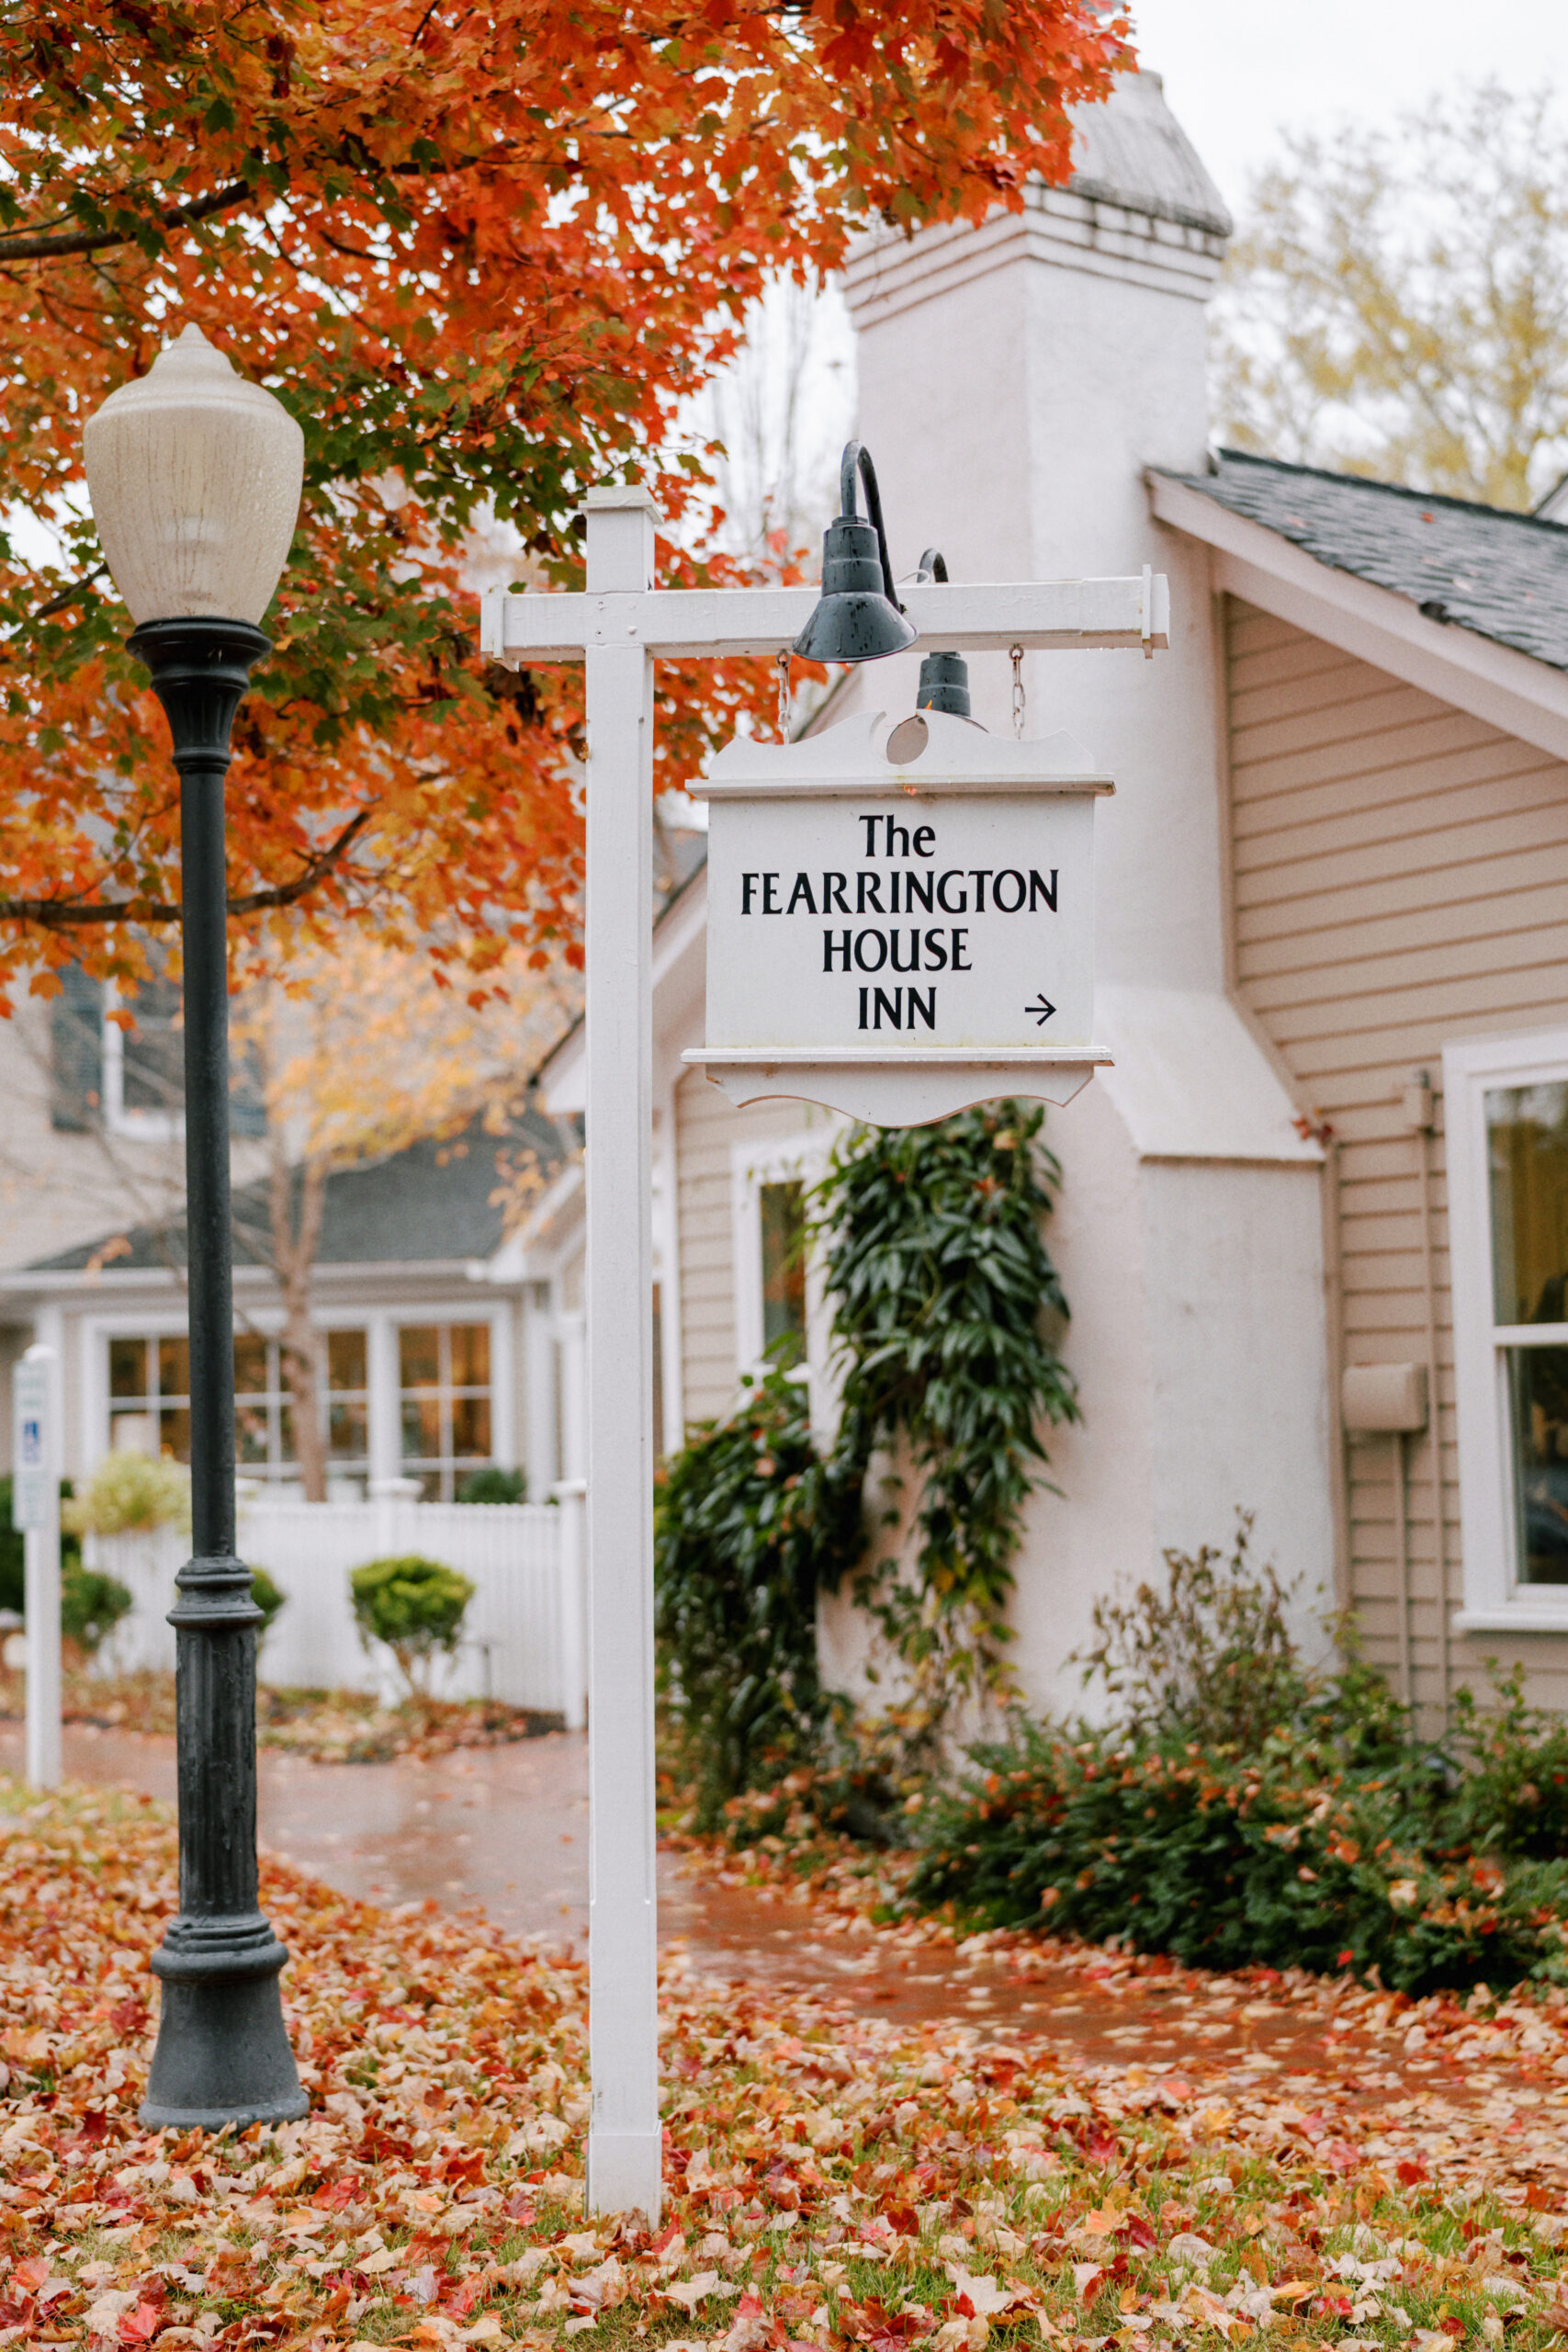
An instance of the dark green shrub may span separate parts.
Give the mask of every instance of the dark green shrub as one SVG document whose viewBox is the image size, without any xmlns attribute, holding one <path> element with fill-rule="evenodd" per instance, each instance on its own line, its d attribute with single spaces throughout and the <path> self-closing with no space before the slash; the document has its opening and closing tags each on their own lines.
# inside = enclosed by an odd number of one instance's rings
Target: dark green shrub
<svg viewBox="0 0 1568 2352">
<path fill-rule="evenodd" d="M 521 1469 L 504 1469 L 492 1465 L 471 1472 L 462 1480 L 455 1499 L 465 1504 L 519 1504 L 527 1500 L 525 1474 Z"/>
<path fill-rule="evenodd" d="M 25 1535 L 11 1524 L 13 1488 L 11 1473 L 0 1474 L 0 1609 L 25 1615 Z M 62 1578 L 73 1562 L 80 1562 L 81 1547 L 79 1536 L 66 1529 L 62 1535 Z M 75 1490 L 72 1480 L 62 1478 L 60 1489 L 62 1502 L 72 1498 Z"/>
<path fill-rule="evenodd" d="M 12 1526 L 13 1481 L 10 1473 L 0 1476 L 0 1609 L 21 1615 L 25 1613 L 25 1535 Z"/>
<path fill-rule="evenodd" d="M 816 1661 L 816 1607 L 818 1586 L 837 1580 L 863 1548 L 860 1477 L 842 1478 L 820 1459 L 811 1436 L 807 1387 L 779 1369 L 754 1385 L 730 1420 L 703 1425 L 666 1466 L 654 1503 L 656 1603 L 664 1695 L 685 1759 L 698 1784 L 701 1818 L 711 1825 L 727 1800 L 776 1770 L 807 1740 L 822 1712 Z"/>
<path fill-rule="evenodd" d="M 62 1561 L 62 1634 L 87 1656 L 96 1653 L 115 1624 L 133 1608 L 133 1596 L 125 1585 L 114 1577 L 83 1568 L 78 1556 Z"/>
<path fill-rule="evenodd" d="M 264 1640 L 273 1623 L 286 1603 L 287 1598 L 265 1568 L 252 1566 L 252 1599 L 262 1612 L 262 1623 L 257 1629 L 258 1644 Z"/>
<path fill-rule="evenodd" d="M 1475 1853 L 1439 1859 L 1418 1842 L 1424 1826 L 1397 1784 L 1319 1770 L 1280 1740 L 1247 1761 L 1129 1747 L 1116 1732 L 1075 1736 L 1021 1724 L 1010 1740 L 976 1747 L 976 1772 L 956 1792 L 929 1801 L 911 1898 L 927 1905 L 952 1904 L 964 1918 L 989 1925 L 1031 1923 L 1092 1940 L 1122 1936 L 1138 1947 L 1222 1971 L 1257 1964 L 1379 1973 L 1389 1988 L 1409 1991 L 1531 1976 L 1568 1979 L 1562 1914 L 1568 1905 L 1568 1866 L 1524 1862 L 1507 1868 Z"/>
<path fill-rule="evenodd" d="M 1484 1711 L 1468 1688 L 1455 1691 L 1453 1727 L 1448 1746 L 1453 1767 L 1452 1794 L 1444 1811 L 1442 1834 L 1447 1841 L 1482 1849 L 1546 1860 L 1568 1855 L 1568 1722 L 1525 1701 L 1523 1667 L 1503 1675 L 1493 1661 L 1488 1667 L 1496 1707 Z"/>
<path fill-rule="evenodd" d="M 476 1588 L 458 1571 L 418 1555 L 376 1560 L 351 1572 L 350 1582 L 354 1611 L 363 1639 L 380 1641 L 391 1651 L 412 1696 L 427 1697 L 436 1651 L 450 1653 L 456 1648 L 466 1610 Z"/>
</svg>

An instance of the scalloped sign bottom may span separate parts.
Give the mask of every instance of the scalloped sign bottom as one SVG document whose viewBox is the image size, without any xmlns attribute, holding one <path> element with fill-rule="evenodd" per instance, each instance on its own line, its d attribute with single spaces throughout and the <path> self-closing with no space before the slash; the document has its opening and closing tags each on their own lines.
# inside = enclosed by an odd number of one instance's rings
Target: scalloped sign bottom
<svg viewBox="0 0 1568 2352">
<path fill-rule="evenodd" d="M 1011 1097 L 1042 1100 L 1059 1106 L 1071 1101 L 1111 1056 L 1094 1049 L 1074 1056 L 975 1058 L 900 1057 L 897 1061 L 722 1057 L 710 1048 L 689 1050 L 682 1058 L 701 1068 L 736 1108 L 777 1097 L 807 1101 L 873 1125 L 893 1127 L 930 1125 L 980 1102 Z"/>
</svg>

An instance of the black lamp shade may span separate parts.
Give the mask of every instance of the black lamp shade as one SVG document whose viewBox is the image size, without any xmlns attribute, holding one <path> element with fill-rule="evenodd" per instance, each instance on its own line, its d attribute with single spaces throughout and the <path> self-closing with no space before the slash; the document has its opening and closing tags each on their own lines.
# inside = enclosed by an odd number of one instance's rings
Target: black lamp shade
<svg viewBox="0 0 1568 2352">
<path fill-rule="evenodd" d="M 821 596 L 792 649 L 801 657 L 824 662 L 856 664 L 900 651 L 916 642 L 918 632 L 899 608 L 894 591 L 874 474 L 868 454 L 852 441 L 844 450 L 840 486 L 842 512 L 825 532 Z M 855 509 L 855 485 L 857 471 L 865 483 L 869 519 L 861 519 Z"/>
<path fill-rule="evenodd" d="M 923 656 L 916 698 L 916 710 L 933 710 L 966 719 L 972 718 L 967 663 L 956 651 L 933 651 Z"/>
</svg>

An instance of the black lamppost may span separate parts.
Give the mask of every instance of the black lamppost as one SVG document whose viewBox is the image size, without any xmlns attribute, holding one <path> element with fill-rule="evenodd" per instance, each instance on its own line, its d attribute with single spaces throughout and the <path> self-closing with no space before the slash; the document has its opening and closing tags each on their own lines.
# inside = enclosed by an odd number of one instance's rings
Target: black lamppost
<svg viewBox="0 0 1568 2352">
<path fill-rule="evenodd" d="M 175 1578 L 180 1910 L 151 1963 L 163 1986 L 159 2031 L 141 2119 L 145 2127 L 215 2128 L 299 2117 L 308 2106 L 284 2027 L 277 1977 L 288 1956 L 258 1907 L 254 1701 L 257 1623 L 249 1570 L 236 1555 L 224 790 L 231 723 L 253 664 L 270 649 L 259 627 L 286 560 L 299 508 L 304 449 L 300 427 L 275 398 L 243 380 L 193 325 L 141 378 L 114 393 L 88 423 L 84 442 L 95 517 L 110 572 L 138 624 L 128 645 L 147 668 L 168 718 L 180 777 L 193 1555 Z"/>
</svg>

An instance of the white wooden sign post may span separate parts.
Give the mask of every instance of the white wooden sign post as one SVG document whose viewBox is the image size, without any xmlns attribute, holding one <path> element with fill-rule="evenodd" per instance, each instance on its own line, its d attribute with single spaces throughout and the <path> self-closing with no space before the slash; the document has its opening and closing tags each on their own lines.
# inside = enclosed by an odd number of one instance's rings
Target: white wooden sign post
<svg viewBox="0 0 1568 2352">
<path fill-rule="evenodd" d="M 661 591 L 653 587 L 656 509 L 645 492 L 591 492 L 586 503 L 586 591 L 577 594 L 489 592 L 483 601 L 482 650 L 513 668 L 583 661 L 586 673 L 587 756 L 586 1021 L 587 1465 L 590 1790 L 590 2029 L 592 2088 L 587 2198 L 589 2211 L 659 2213 L 662 2194 L 657 2052 L 652 1514 L 651 1006 L 653 665 L 660 658 L 773 656 L 798 636 L 817 601 L 816 590 Z M 989 586 L 920 582 L 902 591 L 908 616 L 926 643 L 965 652 L 1165 646 L 1169 628 L 1167 582 L 1145 571 L 1142 578 Z M 953 847 L 988 866 L 993 854 L 1027 878 L 1022 849 L 971 832 Z M 1064 831 L 1058 849 L 1038 846 L 1031 865 L 1070 871 L 1080 852 Z M 1087 1037 L 1073 1058 L 1080 1085 L 1097 1058 Z M 865 803 L 904 823 L 894 796 Z M 980 825 L 979 794 L 961 822 Z M 1017 1091 L 1010 1077 L 983 1091 Z M 1035 1076 L 1051 1076 L 1032 1046 Z M 773 1075 L 767 1091 L 795 1092 Z M 838 862 L 814 852 L 810 866 Z"/>
<path fill-rule="evenodd" d="M 36 1788 L 56 1788 L 62 1777 L 61 1690 L 61 1538 L 59 1496 L 60 1453 L 53 1374 L 55 1351 L 44 1344 L 30 1346 L 13 1371 L 13 1527 L 25 1535 L 26 1715 L 27 1779 Z"/>
</svg>

